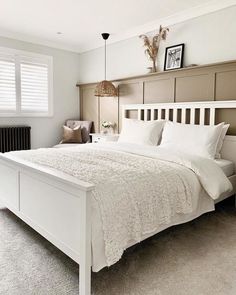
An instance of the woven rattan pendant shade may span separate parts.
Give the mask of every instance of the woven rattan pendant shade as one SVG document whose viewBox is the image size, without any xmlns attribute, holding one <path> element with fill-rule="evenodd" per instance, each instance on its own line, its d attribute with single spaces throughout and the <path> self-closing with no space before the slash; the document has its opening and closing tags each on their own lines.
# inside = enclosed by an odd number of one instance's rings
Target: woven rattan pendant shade
<svg viewBox="0 0 236 295">
<path fill-rule="evenodd" d="M 108 39 L 109 35 L 108 33 L 103 33 L 102 36 L 105 41 L 105 80 L 104 80 L 97 84 L 96 88 L 95 89 L 95 96 L 104 97 L 116 97 L 117 95 L 117 90 L 115 86 L 110 82 L 106 80 L 106 40 Z"/>
<path fill-rule="evenodd" d="M 117 90 L 114 85 L 110 82 L 106 80 L 102 80 L 99 84 L 98 83 L 95 89 L 95 96 L 108 97 L 113 97 L 117 96 Z"/>
</svg>

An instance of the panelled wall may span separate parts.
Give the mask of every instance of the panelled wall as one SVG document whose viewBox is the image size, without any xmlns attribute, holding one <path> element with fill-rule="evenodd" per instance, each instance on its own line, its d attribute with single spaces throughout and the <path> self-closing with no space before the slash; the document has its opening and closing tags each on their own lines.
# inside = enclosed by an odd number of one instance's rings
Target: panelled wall
<svg viewBox="0 0 236 295">
<path fill-rule="evenodd" d="M 177 70 L 146 75 L 144 76 L 134 77 L 112 81 L 117 85 L 119 96 L 116 98 L 98 98 L 94 96 L 94 92 L 96 83 L 78 85 L 80 90 L 81 116 L 82 120 L 92 120 L 94 123 L 94 131 L 99 133 L 101 122 L 105 120 L 116 123 L 116 132 L 121 131 L 121 105 L 133 103 L 135 104 L 142 103 L 179 102 L 205 101 L 218 100 L 236 100 L 236 61 L 226 62 Z M 219 110 L 216 115 L 217 122 L 225 121 L 231 124 L 229 134 L 236 134 L 236 111 L 227 109 L 225 110 Z M 130 113 L 129 117 L 136 117 L 135 113 Z"/>
</svg>

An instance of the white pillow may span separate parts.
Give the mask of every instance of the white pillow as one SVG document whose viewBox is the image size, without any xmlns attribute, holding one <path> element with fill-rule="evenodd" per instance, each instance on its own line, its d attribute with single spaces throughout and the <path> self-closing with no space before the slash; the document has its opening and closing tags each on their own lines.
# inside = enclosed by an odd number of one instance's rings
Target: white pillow
<svg viewBox="0 0 236 295">
<path fill-rule="evenodd" d="M 225 124 L 223 127 L 219 140 L 217 145 L 215 158 L 218 159 L 222 158 L 221 157 L 221 154 L 220 153 L 223 145 L 224 139 L 228 130 L 228 129 L 230 125 L 231 124 Z"/>
<path fill-rule="evenodd" d="M 166 122 L 162 135 L 161 146 L 169 148 L 173 150 L 180 150 L 197 155 L 203 157 L 214 159 L 215 157 L 217 144 L 223 128 L 224 123 L 219 124 L 215 126 L 194 125 L 177 123 L 170 122 Z"/>
<path fill-rule="evenodd" d="M 123 123 L 122 130 L 119 137 L 118 142 L 134 143 L 137 144 L 150 145 L 154 146 L 158 144 L 160 142 L 162 130 L 164 126 L 165 122 L 164 120 L 146 121 L 132 119 L 128 119 L 124 118 Z"/>
</svg>

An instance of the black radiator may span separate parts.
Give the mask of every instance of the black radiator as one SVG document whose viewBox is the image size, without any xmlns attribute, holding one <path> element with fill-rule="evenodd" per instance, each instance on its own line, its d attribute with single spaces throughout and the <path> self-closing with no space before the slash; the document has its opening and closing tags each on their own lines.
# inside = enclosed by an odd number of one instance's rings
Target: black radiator
<svg viewBox="0 0 236 295">
<path fill-rule="evenodd" d="M 0 126 L 0 152 L 4 153 L 5 152 L 17 150 L 26 150 L 31 148 L 31 144 L 30 133 L 31 127 L 27 126 Z"/>
</svg>

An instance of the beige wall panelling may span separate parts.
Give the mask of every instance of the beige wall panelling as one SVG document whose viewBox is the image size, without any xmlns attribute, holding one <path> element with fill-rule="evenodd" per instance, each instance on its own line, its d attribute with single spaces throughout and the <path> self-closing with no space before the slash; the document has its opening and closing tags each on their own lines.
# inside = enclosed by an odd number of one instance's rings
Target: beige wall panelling
<svg viewBox="0 0 236 295">
<path fill-rule="evenodd" d="M 234 70 L 226 71 L 222 71 L 216 72 L 216 80 L 215 99 L 218 100 L 229 100 L 236 99 L 236 67 Z"/>
<path fill-rule="evenodd" d="M 142 104 L 143 102 L 143 82 L 141 81 L 133 81 L 131 82 L 122 82 L 119 86 L 119 132 L 121 131 L 122 125 L 122 117 L 121 106 L 124 104 Z M 129 117 L 132 118 L 137 118 L 137 112 L 130 112 Z"/>
<path fill-rule="evenodd" d="M 174 102 L 174 92 L 175 83 L 174 78 L 170 77 L 165 77 L 167 78 L 162 78 L 144 81 L 144 103 L 155 103 L 170 102 Z"/>
<path fill-rule="evenodd" d="M 81 110 L 81 116 L 82 120 L 90 120 L 94 122 L 92 132 L 99 132 L 100 130 L 99 117 L 99 98 L 94 96 L 94 93 L 95 87 L 82 87 L 80 92 Z"/>
<path fill-rule="evenodd" d="M 227 134 L 232 135 L 236 135 L 236 110 L 234 109 L 218 109 L 220 110 L 216 110 L 216 123 L 220 123 L 222 122 L 229 123 L 230 125 L 230 127 L 227 133 Z"/>
<path fill-rule="evenodd" d="M 206 65 L 165 72 L 160 72 L 153 74 L 126 78 L 116 81 L 119 86 L 119 98 L 104 98 L 99 106 L 99 101 L 94 95 L 95 83 L 91 84 L 86 84 L 80 85 L 82 102 L 81 111 L 81 118 L 88 119 L 95 121 L 95 131 L 99 131 L 100 120 L 106 120 L 115 121 L 119 118 L 119 132 L 121 129 L 121 104 L 154 103 L 172 101 L 174 96 L 176 102 L 206 101 L 213 100 L 229 100 L 236 99 L 236 61 L 228 61 L 228 62 Z M 225 121 L 231 124 L 229 134 L 236 134 L 236 110 L 224 110 L 217 110 L 217 114 L 216 118 L 217 122 Z M 137 118 L 137 113 L 128 113 L 129 117 Z M 101 112 L 100 117 L 99 108 Z"/>
<path fill-rule="evenodd" d="M 211 71 L 210 73 L 204 70 L 202 73 L 195 74 L 194 69 L 192 71 L 188 71 L 185 75 L 179 76 L 176 77 L 175 101 L 176 102 L 184 102 L 201 101 L 205 101 L 214 100 L 214 75 Z"/>
<path fill-rule="evenodd" d="M 236 100 L 236 64 L 231 64 L 233 65 L 223 66 L 219 66 L 216 68 L 215 79 L 215 100 Z M 216 110 L 216 123 L 225 122 L 230 124 L 230 128 L 229 129 L 228 134 L 232 135 L 236 135 L 236 110 L 234 109 L 224 109 L 220 110 Z"/>
<path fill-rule="evenodd" d="M 115 127 L 114 132 L 118 133 L 118 97 L 100 97 L 100 127 L 103 120 L 104 121 L 109 121 L 113 123 L 115 123 Z"/>
</svg>

